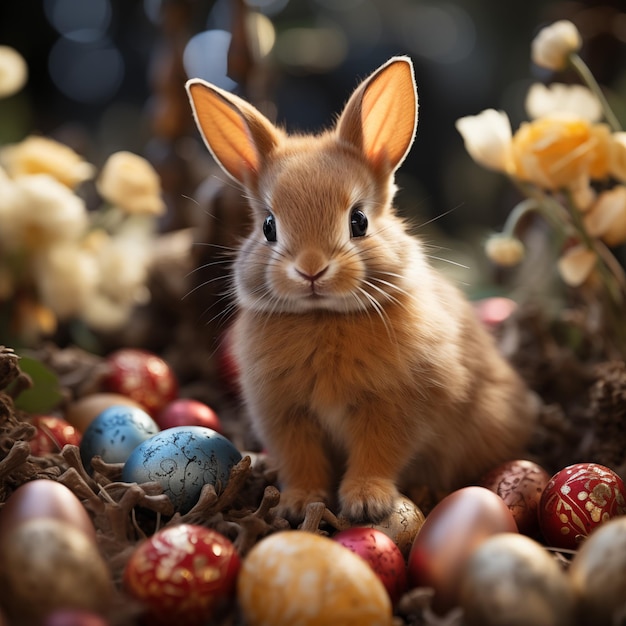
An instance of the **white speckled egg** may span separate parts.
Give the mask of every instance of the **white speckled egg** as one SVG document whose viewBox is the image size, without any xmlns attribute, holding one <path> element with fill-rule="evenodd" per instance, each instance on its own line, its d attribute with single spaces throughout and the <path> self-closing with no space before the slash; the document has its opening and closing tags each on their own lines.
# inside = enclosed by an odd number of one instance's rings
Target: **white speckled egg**
<svg viewBox="0 0 626 626">
<path fill-rule="evenodd" d="M 584 540 L 573 559 L 569 572 L 576 593 L 579 599 L 583 623 L 601 626 L 623 623 L 617 619 L 626 609 L 626 516 L 620 516 L 606 522 L 596 529 Z"/>
<path fill-rule="evenodd" d="M 271 535 L 257 543 L 245 559 L 238 580 L 238 598 L 247 626 L 325 626 L 339 623 L 343 626 L 392 626 L 392 607 L 387 591 L 367 562 L 340 544 L 326 537 L 302 531 L 283 531 Z"/>
<path fill-rule="evenodd" d="M 574 622 L 575 602 L 573 588 L 565 572 L 550 553 L 537 542 L 526 536 L 515 533 L 500 533 L 485 540 L 473 553 L 468 561 L 461 584 L 461 605 L 464 610 L 464 625 L 469 626 L 569 626 Z"/>
</svg>

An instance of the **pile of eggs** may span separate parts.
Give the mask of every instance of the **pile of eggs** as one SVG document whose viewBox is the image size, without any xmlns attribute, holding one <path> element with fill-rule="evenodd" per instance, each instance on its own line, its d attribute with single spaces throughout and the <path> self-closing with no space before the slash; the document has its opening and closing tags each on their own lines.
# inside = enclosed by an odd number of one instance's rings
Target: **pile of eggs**
<svg viewBox="0 0 626 626">
<path fill-rule="evenodd" d="M 325 535 L 299 530 L 278 531 L 263 538 L 245 555 L 239 554 L 231 540 L 212 529 L 189 523 L 169 524 L 139 542 L 128 556 L 121 581 L 114 583 L 98 548 L 96 530 L 85 508 L 71 490 L 52 480 L 34 480 L 18 487 L 0 510 L 0 607 L 11 624 L 46 626 L 107 626 L 112 599 L 118 592 L 136 604 L 140 623 L 201 625 L 216 622 L 236 609 L 247 626 L 326 625 L 391 626 L 402 597 L 414 587 L 432 590 L 430 609 L 434 621 L 452 611 L 462 611 L 464 626 L 524 624 L 562 626 L 578 623 L 613 624 L 613 617 L 626 610 L 626 490 L 616 472 L 595 463 L 580 463 L 564 468 L 552 476 L 533 461 L 518 459 L 495 468 L 476 485 L 457 490 L 441 500 L 426 517 L 408 498 L 400 497 L 391 516 L 379 524 L 356 526 Z M 87 472 L 95 455 L 107 462 L 123 464 L 122 481 L 130 483 L 158 482 L 182 515 L 194 506 L 204 485 L 211 483 L 219 494 L 242 455 L 223 434 L 219 416 L 199 401 L 179 398 L 175 377 L 160 357 L 141 351 L 127 350 L 112 354 L 104 392 L 78 400 L 64 417 L 40 416 L 32 419 L 38 433 L 30 443 L 33 455 L 59 451 L 66 444 L 78 445 Z"/>
</svg>

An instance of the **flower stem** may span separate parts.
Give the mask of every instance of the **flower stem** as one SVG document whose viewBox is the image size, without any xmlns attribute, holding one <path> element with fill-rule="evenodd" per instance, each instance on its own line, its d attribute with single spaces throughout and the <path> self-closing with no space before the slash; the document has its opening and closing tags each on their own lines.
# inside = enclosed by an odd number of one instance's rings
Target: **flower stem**
<svg viewBox="0 0 626 626">
<path fill-rule="evenodd" d="M 570 63 L 577 72 L 583 81 L 599 100 L 601 104 L 605 118 L 614 132 L 620 132 L 622 128 L 620 123 L 610 106 L 601 88 L 590 69 L 580 56 L 576 53 L 572 53 L 569 58 Z"/>
</svg>

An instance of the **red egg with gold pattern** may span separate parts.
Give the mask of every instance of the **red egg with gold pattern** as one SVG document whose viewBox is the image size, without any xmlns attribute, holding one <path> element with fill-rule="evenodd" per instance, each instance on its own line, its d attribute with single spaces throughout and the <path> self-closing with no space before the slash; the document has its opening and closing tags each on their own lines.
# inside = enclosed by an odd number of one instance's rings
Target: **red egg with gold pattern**
<svg viewBox="0 0 626 626">
<path fill-rule="evenodd" d="M 552 476 L 542 495 L 539 511 L 539 524 L 546 543 L 552 547 L 576 550 L 581 542 L 596 528 L 613 517 L 626 514 L 626 490 L 620 477 L 610 468 L 594 463 L 578 463 L 564 468 Z"/>
<path fill-rule="evenodd" d="M 141 405 L 153 417 L 169 403 L 178 397 L 178 382 L 175 374 L 167 362 L 157 355 L 145 350 L 133 348 L 122 348 L 109 354 L 105 360 L 107 370 L 103 377 L 102 384 L 105 391 L 121 394 Z"/>
<path fill-rule="evenodd" d="M 50 453 L 59 453 L 66 444 L 79 446 L 81 439 L 81 434 L 74 426 L 64 419 L 60 417 L 47 415 L 40 415 L 32 418 L 31 422 L 36 428 L 36 432 L 33 438 L 29 442 L 32 456 L 40 456 Z"/>
<path fill-rule="evenodd" d="M 241 563 L 238 553 L 230 540 L 214 530 L 191 524 L 178 524 L 158 531 L 139 545 L 129 558 L 123 576 L 125 591 L 143 605 L 148 623 L 158 625 L 184 624 L 188 626 L 201 626 L 217 618 L 230 608 L 235 597 L 236 583 Z"/>
</svg>

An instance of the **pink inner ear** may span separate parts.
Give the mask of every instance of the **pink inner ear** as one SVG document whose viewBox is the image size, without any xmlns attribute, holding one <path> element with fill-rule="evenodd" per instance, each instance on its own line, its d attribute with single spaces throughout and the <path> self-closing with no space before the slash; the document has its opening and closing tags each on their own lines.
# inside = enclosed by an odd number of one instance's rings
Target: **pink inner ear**
<svg viewBox="0 0 626 626">
<path fill-rule="evenodd" d="M 412 141 L 415 129 L 416 117 L 416 97 L 410 67 L 407 63 L 397 63 L 386 68 L 367 88 L 362 99 L 361 119 L 363 126 L 363 147 L 370 160 L 376 162 L 386 158 L 394 168 L 402 160 Z"/>
<path fill-rule="evenodd" d="M 219 95 L 205 85 L 198 83 L 190 86 L 190 92 L 195 108 L 197 124 L 208 148 L 215 158 L 229 174 L 242 182 L 247 172 L 259 170 L 259 156 L 254 146 L 249 130 L 240 113 Z"/>
</svg>

